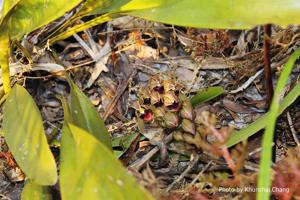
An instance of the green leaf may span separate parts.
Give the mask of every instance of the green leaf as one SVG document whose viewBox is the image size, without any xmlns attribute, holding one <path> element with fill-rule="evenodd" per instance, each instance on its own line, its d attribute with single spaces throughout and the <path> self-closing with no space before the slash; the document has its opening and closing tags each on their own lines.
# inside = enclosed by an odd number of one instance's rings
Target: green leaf
<svg viewBox="0 0 300 200">
<path fill-rule="evenodd" d="M 22 200 L 52 200 L 52 197 L 50 192 L 50 188 L 47 186 L 43 186 L 35 183 L 29 179 L 29 180 L 26 181 L 25 186 L 23 189 L 21 197 Z"/>
<path fill-rule="evenodd" d="M 93 135 L 110 149 L 112 149 L 111 141 L 110 136 L 105 126 L 104 122 L 90 101 L 70 79 L 69 82 L 71 88 L 70 99 L 70 103 L 68 108 L 69 112 L 68 117 L 69 115 L 69 120 L 66 121 L 72 123 L 81 128 L 85 130 Z M 68 113 L 66 109 L 65 108 L 65 113 Z"/>
<path fill-rule="evenodd" d="M 247 127 L 233 133 L 230 137 L 226 144 L 228 146 L 226 147 L 231 147 L 245 140 L 256 133 L 260 130 L 262 130 L 269 122 L 269 113 L 267 113 L 261 117 Z M 280 104 L 279 112 L 277 113 L 277 117 L 296 100 L 300 95 L 300 83 L 298 83 L 284 98 Z"/>
<path fill-rule="evenodd" d="M 139 186 L 134 179 L 114 156 L 112 152 L 110 151 L 92 135 L 81 129 L 71 124 L 65 124 L 63 130 L 61 152 L 61 158 L 60 179 L 62 199 L 66 200 L 71 199 L 73 200 L 82 199 L 96 200 L 101 199 L 112 200 L 119 199 L 117 200 L 134 199 L 153 199 L 148 192 Z"/>
<path fill-rule="evenodd" d="M 130 1 L 131 0 L 91 0 L 87 0 L 83 5 L 79 12 L 76 15 L 82 16 L 87 15 L 103 14 L 107 12 L 112 12 L 118 10 L 124 5 Z"/>
<path fill-rule="evenodd" d="M 12 9 L 20 0 L 2 0 L 2 3 L 3 5 L 0 4 L 0 26 L 3 20 L 6 16 Z M 1 9 L 2 7 L 2 11 Z"/>
<path fill-rule="evenodd" d="M 121 147 L 122 149 L 122 151 L 114 151 L 115 155 L 117 155 L 118 158 L 123 155 L 124 151 L 125 153 L 129 147 L 139 134 L 140 133 L 135 132 L 131 134 L 130 134 L 115 138 L 112 141 L 112 146 L 115 147 Z M 1 131 L 0 133 L 1 135 Z"/>
<path fill-rule="evenodd" d="M 177 0 L 130 0 L 126 5 L 122 6 L 119 10 L 123 12 L 126 11 L 146 10 L 148 9 L 157 8 L 165 6 L 173 6 L 174 4 L 175 3 L 179 1 Z"/>
<path fill-rule="evenodd" d="M 33 182 L 43 185 L 52 185 L 56 183 L 57 179 L 56 163 L 52 154 L 49 148 L 45 134 L 41 116 L 39 111 L 34 101 L 28 92 L 20 85 L 16 84 L 10 92 L 4 105 L 3 112 L 3 122 L 2 127 L 5 138 L 10 150 L 18 164 L 24 172 L 28 178 L 32 179 Z"/>
<path fill-rule="evenodd" d="M 127 3 L 130 0 L 86 0 L 80 8 L 79 12 L 76 13 L 62 25 L 52 33 L 54 35 L 50 35 L 50 39 L 51 38 L 49 43 L 52 44 L 58 41 L 59 40 L 64 39 L 80 31 L 93 26 L 98 25 L 96 24 L 105 22 L 103 17 L 102 16 L 94 18 L 94 19 L 89 21 L 88 23 L 84 23 L 84 26 L 76 25 L 75 27 L 71 27 L 71 30 L 69 30 L 69 26 L 74 23 L 81 18 L 88 15 L 93 15 L 100 14 L 109 13 L 109 17 L 114 10 L 119 9 L 122 5 Z M 68 29 L 66 30 L 61 33 L 58 32 L 64 29 Z"/>
<path fill-rule="evenodd" d="M 69 11 L 81 2 L 81 0 L 58 0 L 60 1 L 54 0 L 21 0 L 15 7 L 10 17 L 10 21 L 7 27 L 9 30 L 11 38 L 19 40 L 23 35 L 28 33 L 47 24 L 52 21 L 64 15 L 68 11 Z"/>
<path fill-rule="evenodd" d="M 154 21 L 183 26 L 189 26 L 203 28 L 248 29 L 261 24 L 272 23 L 284 26 L 291 24 L 299 24 L 300 20 L 298 16 L 300 9 L 298 0 L 288 0 L 284 1 L 280 0 L 259 0 L 245 1 L 241 0 L 235 1 L 205 0 L 132 0 L 125 4 L 126 0 L 116 1 L 118 0 L 113 0 L 109 2 L 106 0 L 100 1 L 92 0 L 88 0 L 86 4 L 78 14 L 79 16 L 99 14 L 107 12 L 105 15 L 71 28 L 71 30 L 67 30 L 52 38 L 51 37 L 50 43 L 52 44 L 62 39 L 64 39 L 78 32 L 96 25 L 107 21 L 109 17 L 113 18 L 122 15 L 135 16 Z"/>
<path fill-rule="evenodd" d="M 262 24 L 271 23 L 277 24 L 282 26 L 286 26 L 290 24 L 299 24 L 300 20 L 298 16 L 300 10 L 299 1 L 297 0 L 256 0 L 246 1 L 242 0 L 234 1 L 206 0 L 156 0 L 155 2 L 158 6 L 140 10 L 135 10 L 133 5 L 132 10 L 126 14 L 131 15 L 154 21 L 184 26 L 199 27 L 203 28 L 246 29 Z M 146 0 L 132 0 L 136 4 L 142 4 Z"/>
<path fill-rule="evenodd" d="M 294 65 L 294 64 L 300 55 L 300 47 L 290 56 L 288 61 L 283 67 L 283 69 L 278 80 L 276 88 L 274 92 L 274 96 L 270 108 L 268 120 L 263 138 L 262 147 L 261 157 L 260 162 L 260 166 L 258 184 L 258 188 L 263 188 L 267 189 L 266 191 L 258 192 L 257 197 L 258 200 L 264 200 L 270 198 L 270 193 L 268 189 L 270 188 L 272 179 L 271 175 L 272 153 L 272 144 L 274 135 L 274 131 L 276 124 L 277 117 L 280 110 L 279 104 L 281 100 L 281 95 Z"/>
<path fill-rule="evenodd" d="M 104 0 L 101 1 L 97 0 L 87 0 L 78 13 L 68 22 L 64 23 L 64 27 L 74 21 L 84 16 L 89 15 L 104 14 L 91 20 L 74 26 L 67 29 L 67 30 L 60 33 L 54 36 L 49 39 L 49 44 L 53 44 L 58 41 L 68 38 L 74 34 L 97 25 L 108 21 L 118 17 L 125 13 L 127 11 L 131 11 L 132 9 L 136 10 L 137 9 L 143 9 L 155 7 L 161 4 L 161 0 L 146 0 L 141 2 L 140 0 L 136 1 L 137 0 L 110 0 L 112 1 Z"/>
<path fill-rule="evenodd" d="M 87 0 L 81 9 L 79 13 L 84 13 L 84 15 L 91 15 L 107 13 L 117 13 L 117 12 L 121 13 L 134 10 L 138 10 L 154 8 L 162 6 L 169 5 L 171 6 L 174 1 L 175 0 L 109 0 L 111 1 L 105 0 L 100 1 L 98 0 Z"/>
<path fill-rule="evenodd" d="M 224 89 L 221 87 L 209 87 L 209 88 L 202 90 L 200 90 L 197 94 L 192 97 L 190 101 L 191 101 L 192 106 L 194 107 L 200 104 L 211 100 L 224 93 Z"/>
</svg>

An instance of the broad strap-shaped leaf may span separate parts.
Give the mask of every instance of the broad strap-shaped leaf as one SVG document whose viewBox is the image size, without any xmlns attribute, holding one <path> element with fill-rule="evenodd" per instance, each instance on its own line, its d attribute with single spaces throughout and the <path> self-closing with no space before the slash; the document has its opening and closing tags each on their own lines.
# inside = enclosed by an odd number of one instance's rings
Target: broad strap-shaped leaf
<svg viewBox="0 0 300 200">
<path fill-rule="evenodd" d="M 3 131 L 7 144 L 15 159 L 28 178 L 29 178 L 34 182 L 43 185 L 52 185 L 56 183 L 57 179 L 56 163 L 48 145 L 40 113 L 34 101 L 28 92 L 20 85 L 16 84 L 10 92 L 6 100 L 3 110 Z"/>
<path fill-rule="evenodd" d="M 68 106 L 69 114 L 66 115 L 68 115 L 71 121 L 67 121 L 67 122 L 72 123 L 81 128 L 85 130 L 93 135 L 110 149 L 112 149 L 111 141 L 110 136 L 105 126 L 104 122 L 94 107 L 91 102 L 79 88 L 70 80 L 69 81 L 69 82 L 71 89 L 69 107 Z M 67 109 L 65 109 L 65 112 L 67 112 Z"/>
<path fill-rule="evenodd" d="M 50 188 L 47 186 L 43 186 L 35 183 L 29 179 L 25 183 L 25 185 L 22 192 L 21 199 L 22 200 L 52 200 L 52 196 L 50 192 Z"/>
<path fill-rule="evenodd" d="M 211 87 L 201 90 L 196 94 L 192 97 L 190 101 L 193 107 L 194 107 L 200 104 L 211 100 L 224 93 L 224 89 L 223 88 L 218 86 L 219 87 Z"/>
<path fill-rule="evenodd" d="M 128 3 L 119 8 L 119 11 L 122 12 L 132 11 L 143 10 L 158 8 L 166 6 L 173 6 L 176 2 L 177 4 L 178 0 L 130 0 Z"/>
<path fill-rule="evenodd" d="M 0 3 L 0 26 L 3 20 L 6 16 L 12 9 L 20 0 L 1 0 Z M 2 1 L 2 6 L 1 4 Z"/>
<path fill-rule="evenodd" d="M 13 39 L 20 39 L 24 35 L 36 29 L 41 27 L 58 18 L 64 15 L 68 11 L 69 11 L 81 2 L 83 0 L 25 0 L 21 0 L 15 7 L 15 8 L 11 14 L 10 18 L 10 22 L 8 23 L 8 27 L 4 27 L 9 29 L 10 35 Z"/>
<path fill-rule="evenodd" d="M 131 0 L 87 0 L 83 5 L 80 10 L 76 15 L 83 16 L 88 15 L 103 14 L 108 12 L 112 12 L 118 10 L 124 5 L 130 1 Z"/>
<path fill-rule="evenodd" d="M 10 83 L 10 78 L 9 65 L 9 61 L 10 43 L 9 36 L 7 31 L 2 29 L 1 31 L 0 29 L 0 64 L 2 72 L 2 81 L 5 94 L 9 92 L 11 88 Z"/>
<path fill-rule="evenodd" d="M 114 156 L 112 152 L 110 151 L 92 135 L 81 129 L 71 124 L 64 124 L 63 131 L 61 149 L 60 183 L 61 187 L 62 200 L 82 200 L 80 199 L 96 200 L 100 199 L 111 200 L 144 199 L 142 200 L 152 199 L 148 192 L 139 186 L 134 179 Z"/>
<path fill-rule="evenodd" d="M 65 29 L 76 21 L 80 19 L 85 16 L 99 14 L 110 13 L 118 9 L 123 5 L 127 3 L 130 0 L 87 0 L 80 6 L 80 10 L 71 17 L 62 25 L 60 27 L 61 30 Z M 85 24 L 82 28 L 80 25 L 76 25 L 76 27 L 72 27 L 70 31 L 68 27 L 68 29 L 62 33 L 58 34 L 57 33 L 53 33 L 54 37 L 50 40 L 50 44 L 52 44 L 57 41 L 61 38 L 66 38 L 80 31 L 79 29 L 83 30 L 87 28 L 84 27 L 91 27 L 91 23 L 94 26 L 102 22 L 104 18 L 100 16 L 101 17 L 97 17 L 92 20 L 90 20 L 88 24 Z M 73 34 L 71 33 L 74 32 Z"/>
<path fill-rule="evenodd" d="M 61 40 L 68 38 L 74 34 L 97 25 L 108 21 L 123 15 L 127 12 L 139 9 L 139 10 L 153 8 L 158 6 L 162 6 L 162 4 L 168 4 L 173 0 L 142 0 L 144 1 L 136 0 L 100 0 L 102 1 L 96 0 L 87 0 L 81 8 L 81 9 L 73 18 L 72 16 L 71 22 L 72 22 L 82 17 L 82 16 L 99 14 L 103 14 L 103 15 L 95 18 L 82 24 L 79 24 L 69 28 L 66 30 L 50 38 L 49 43 L 52 44 Z M 66 24 L 70 24 L 70 22 L 66 22 Z"/>
<path fill-rule="evenodd" d="M 167 5 L 170 5 L 175 1 L 173 0 L 125 0 L 87 0 L 82 7 L 79 13 L 77 14 L 91 15 L 107 13 L 113 13 L 118 12 L 120 13 L 129 11 L 136 10 L 148 9 Z"/>
<path fill-rule="evenodd" d="M 133 10 L 127 13 L 127 14 L 150 20 L 171 24 L 204 28 L 244 29 L 248 29 L 261 24 L 272 23 L 284 26 L 291 24 L 300 24 L 300 19 L 298 16 L 300 9 L 300 4 L 298 0 L 256 0 L 246 1 L 242 0 L 234 1 L 206 0 L 155 0 L 157 4 L 161 3 L 161 5 L 153 8 L 138 10 Z M 142 4 L 146 0 L 131 0 L 136 4 Z"/>
<path fill-rule="evenodd" d="M 116 17 L 120 15 L 124 15 L 135 16 L 154 21 L 183 26 L 189 26 L 203 28 L 246 29 L 262 24 L 271 23 L 277 24 L 282 26 L 286 26 L 290 24 L 300 24 L 300 19 L 298 16 L 300 9 L 300 5 L 298 0 L 288 0 L 284 1 L 280 0 L 259 0 L 245 1 L 241 0 L 235 1 L 205 0 L 130 0 L 127 4 L 121 5 L 126 1 L 111 1 L 110 6 L 102 6 L 104 5 L 110 5 L 102 1 L 88 0 L 86 5 L 81 12 L 82 15 L 95 14 L 101 14 L 105 11 L 106 12 L 105 17 L 99 17 L 95 20 L 88 21 L 75 27 L 65 31 L 50 39 L 50 43 L 54 43 L 60 40 L 68 37 L 75 33 L 79 32 L 83 30 L 104 22 L 110 17 Z M 119 3 L 120 8 L 116 9 Z M 92 4 L 97 1 L 99 3 Z"/>
</svg>

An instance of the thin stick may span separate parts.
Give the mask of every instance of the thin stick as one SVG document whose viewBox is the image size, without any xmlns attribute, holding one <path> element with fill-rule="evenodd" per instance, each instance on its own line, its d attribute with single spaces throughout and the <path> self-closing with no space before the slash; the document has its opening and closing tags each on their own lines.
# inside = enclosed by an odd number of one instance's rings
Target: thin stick
<svg viewBox="0 0 300 200">
<path fill-rule="evenodd" d="M 289 112 L 287 112 L 287 117 L 288 123 L 290 127 L 293 138 L 297 145 L 298 146 L 300 145 L 299 140 L 298 140 L 296 131 L 293 125 L 293 122 L 291 116 Z"/>
<path fill-rule="evenodd" d="M 149 160 L 160 150 L 158 146 L 155 147 L 141 158 L 141 159 L 136 161 L 129 166 L 129 168 L 133 168 L 137 170 L 138 170 Z M 166 144 L 170 142 L 172 140 L 173 136 L 173 134 L 169 134 L 166 138 L 164 138 L 163 142 Z"/>
<path fill-rule="evenodd" d="M 209 161 L 206 165 L 198 174 L 193 180 L 190 184 L 191 185 L 195 184 L 196 182 L 200 177 L 210 166 L 213 162 L 214 161 Z"/>
<path fill-rule="evenodd" d="M 106 120 L 110 114 L 114 111 L 115 105 L 116 107 L 117 102 L 125 90 L 128 86 L 129 83 L 134 75 L 136 71 L 137 70 L 133 70 L 129 76 L 118 86 L 116 93 L 113 98 L 111 102 L 109 104 L 103 116 L 103 120 L 106 121 Z"/>
<path fill-rule="evenodd" d="M 171 190 L 175 185 L 177 183 L 181 181 L 192 169 L 198 162 L 199 160 L 199 155 L 195 154 L 197 155 L 192 154 L 191 157 L 191 159 L 188 166 L 182 174 L 170 184 L 166 190 L 167 192 Z"/>
</svg>

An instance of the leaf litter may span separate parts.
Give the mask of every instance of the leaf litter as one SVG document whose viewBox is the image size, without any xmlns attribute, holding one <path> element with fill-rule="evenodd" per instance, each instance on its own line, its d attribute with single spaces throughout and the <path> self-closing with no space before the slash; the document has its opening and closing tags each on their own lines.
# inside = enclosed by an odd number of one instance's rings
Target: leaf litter
<svg viewBox="0 0 300 200">
<path fill-rule="evenodd" d="M 51 51 L 44 49 L 40 51 L 29 51 L 34 62 L 27 69 L 28 61 L 21 51 L 15 50 L 10 65 L 18 70 L 13 71 L 14 82 L 23 82 L 41 109 L 48 140 L 59 144 L 63 119 L 62 107 L 59 100 L 60 96 L 67 96 L 70 89 L 62 74 L 67 72 L 93 103 L 101 116 L 105 119 L 108 130 L 112 136 L 114 151 L 123 156 L 122 160 L 143 187 L 148 189 L 155 197 L 163 199 L 202 199 L 226 197 L 253 197 L 253 193 L 234 193 L 218 192 L 219 187 L 255 187 L 259 158 L 257 154 L 261 137 L 257 136 L 242 144 L 232 149 L 226 149 L 224 142 L 231 133 L 233 128 L 239 129 L 254 121 L 265 112 L 263 81 L 260 77 L 262 65 L 262 34 L 259 26 L 247 31 L 231 30 L 214 30 L 179 27 L 171 27 L 162 24 L 149 22 L 132 17 L 122 17 L 103 25 L 96 26 L 60 42 L 49 48 L 55 51 L 58 57 L 54 58 Z M 224 87 L 225 93 L 205 103 L 198 105 L 197 115 L 202 117 L 202 127 L 207 141 L 200 145 L 202 149 L 196 156 L 194 146 L 178 141 L 172 141 L 169 129 L 156 126 L 145 122 L 143 132 L 139 128 L 136 121 L 138 117 L 132 103 L 141 97 L 140 90 L 149 84 L 153 75 L 170 77 L 186 91 L 187 98 L 191 98 L 201 89 L 216 86 Z M 295 132 L 300 131 L 298 99 L 279 119 L 277 125 L 278 139 L 276 147 L 281 154 L 277 156 L 279 161 L 275 168 L 276 173 L 273 185 L 283 184 L 278 180 L 286 180 L 290 172 L 298 177 L 299 165 L 288 165 L 299 162 L 291 151 L 299 152 L 296 147 Z M 284 29 L 274 26 L 272 38 L 272 66 L 276 77 L 281 66 L 294 49 L 299 46 L 299 28 L 294 26 Z M 6 190 L 1 190 L 1 194 L 16 200 L 14 192 L 18 194 L 21 184 L 14 188 L 12 179 L 7 180 L 1 173 L 1 181 L 7 182 Z M 295 84 L 299 75 L 299 65 L 296 65 L 290 78 L 291 86 Z M 10 165 L 6 157 L 0 159 L 7 167 L 9 171 L 16 173 L 19 167 Z M 286 187 L 291 187 L 291 192 L 285 195 L 298 195 L 297 191 L 298 185 L 292 183 Z M 47 35 L 48 29 L 40 29 L 41 32 L 32 32 L 29 37 L 38 37 L 37 34 Z M 22 43 L 31 42 L 24 38 Z M 203 112 L 212 114 L 203 116 Z M 289 124 L 285 119 L 289 115 Z M 4 169 L 2 174 L 9 174 Z M 278 197 L 283 194 L 273 193 Z M 31 44 L 36 49 L 37 44 Z M 20 174 L 18 180 L 22 181 Z"/>
</svg>

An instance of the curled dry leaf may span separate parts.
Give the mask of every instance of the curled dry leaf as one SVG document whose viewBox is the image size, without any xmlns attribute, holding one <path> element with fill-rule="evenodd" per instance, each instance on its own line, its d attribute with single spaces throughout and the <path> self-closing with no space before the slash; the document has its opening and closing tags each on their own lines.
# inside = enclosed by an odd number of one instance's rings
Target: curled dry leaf
<svg viewBox="0 0 300 200">
<path fill-rule="evenodd" d="M 255 113 L 259 111 L 257 110 L 256 109 L 245 105 L 239 104 L 235 102 L 225 99 L 223 100 L 222 101 L 224 108 L 225 108 L 233 112 L 238 113 Z"/>
</svg>

